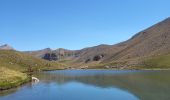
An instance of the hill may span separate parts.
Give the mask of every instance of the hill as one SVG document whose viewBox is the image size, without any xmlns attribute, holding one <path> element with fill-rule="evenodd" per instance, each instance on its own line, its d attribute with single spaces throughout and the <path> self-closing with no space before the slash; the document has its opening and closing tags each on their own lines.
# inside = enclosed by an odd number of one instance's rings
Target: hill
<svg viewBox="0 0 170 100">
<path fill-rule="evenodd" d="M 23 53 L 13 50 L 0 50 L 0 61 L 1 65 L 0 66 L 4 66 L 9 68 L 12 69 L 22 71 L 26 71 L 26 69 L 30 66 L 35 70 L 41 70 L 45 69 L 43 70 L 58 69 L 62 69 L 64 65 L 62 64 L 57 63 L 55 62 L 51 62 L 38 58 L 32 56 L 27 54 Z"/>
<path fill-rule="evenodd" d="M 36 56 L 47 60 L 60 62 L 73 66 L 80 68 L 82 68 L 86 66 L 89 66 L 89 68 L 104 68 L 110 66 L 112 68 L 131 68 L 135 66 L 143 66 L 147 65 L 149 69 L 151 65 L 145 63 L 157 58 L 162 57 L 160 58 L 165 57 L 164 55 L 170 54 L 170 18 L 168 18 L 150 27 L 149 28 L 138 33 L 128 40 L 114 45 L 101 45 L 93 47 L 86 48 L 79 50 L 73 50 L 75 51 L 63 49 L 51 50 L 46 51 L 48 50 L 33 51 L 28 54 L 37 55 L 39 56 Z M 156 66 L 161 68 L 163 66 Z M 167 66 L 170 68 L 169 64 Z"/>
<path fill-rule="evenodd" d="M 157 24 L 156 24 L 149 28 L 145 30 L 140 32 L 127 41 L 124 42 L 124 44 L 126 44 L 125 48 L 113 54 L 108 59 L 104 59 L 106 60 L 102 62 L 104 63 L 110 61 L 114 64 L 116 62 L 122 62 L 127 65 L 142 66 L 146 66 L 144 65 L 143 64 L 144 61 L 146 65 L 146 62 L 151 61 L 151 59 L 162 58 L 163 60 L 165 56 L 164 55 L 170 54 L 170 18 L 168 18 L 163 21 Z M 155 64 L 160 62 L 158 61 L 153 63 L 155 63 Z M 147 65 L 148 67 L 152 67 L 148 64 Z M 158 65 L 157 67 L 163 67 Z M 170 61 L 167 59 L 166 59 L 166 60 Z"/>
<path fill-rule="evenodd" d="M 0 50 L 0 90 L 7 89 L 14 87 L 15 87 L 24 83 L 30 80 L 29 76 L 26 73 L 28 72 L 28 68 L 31 68 L 32 71 L 49 70 L 63 69 L 65 65 L 54 62 L 50 62 L 39 58 L 34 57 L 30 55 L 26 54 L 13 50 Z"/>
</svg>

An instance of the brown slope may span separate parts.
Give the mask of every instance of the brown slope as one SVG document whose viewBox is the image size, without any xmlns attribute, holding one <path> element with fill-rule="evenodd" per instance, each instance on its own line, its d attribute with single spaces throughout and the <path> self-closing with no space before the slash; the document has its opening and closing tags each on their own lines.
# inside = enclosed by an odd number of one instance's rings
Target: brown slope
<svg viewBox="0 0 170 100">
<path fill-rule="evenodd" d="M 42 58 L 44 55 L 44 54 L 49 53 L 52 51 L 50 48 L 45 48 L 45 49 L 34 51 L 26 51 L 23 53 L 29 54 L 36 57 Z"/>
<path fill-rule="evenodd" d="M 57 61 L 64 62 L 69 64 L 71 65 L 75 65 L 80 66 L 86 64 L 97 63 L 95 64 L 99 63 L 110 56 L 112 53 L 116 53 L 116 52 L 121 50 L 126 46 L 122 43 L 123 44 L 119 44 L 112 46 L 114 45 L 100 45 L 92 47 L 85 48 L 80 50 L 68 50 L 60 48 L 61 49 L 52 50 L 48 50 L 44 49 L 42 50 L 34 51 L 24 52 L 30 54 L 37 57 L 44 58 L 45 55 L 50 53 L 51 54 L 55 54 L 57 58 L 56 62 Z M 100 56 L 103 55 L 103 57 L 97 61 L 95 61 L 93 60 L 95 56 Z M 87 62 L 86 62 L 89 58 L 91 60 Z M 51 60 L 50 57 L 49 60 Z"/>
<path fill-rule="evenodd" d="M 110 57 L 112 54 L 117 52 L 118 51 L 122 50 L 126 45 L 120 44 L 120 45 L 118 44 L 116 45 L 100 45 L 92 47 L 87 48 L 77 51 L 76 52 L 77 56 L 78 55 L 74 60 L 73 64 L 76 64 L 76 66 L 78 62 L 78 66 L 85 65 L 98 64 L 102 62 L 104 60 Z M 95 57 L 100 57 L 101 55 L 102 57 L 96 60 L 95 61 Z"/>
<path fill-rule="evenodd" d="M 86 48 L 79 50 L 71 51 L 73 50 L 58 49 L 51 52 L 54 53 L 60 58 L 57 60 L 62 61 L 70 61 L 66 64 L 70 64 L 70 66 L 78 66 L 96 64 L 102 64 L 114 62 L 121 62 L 125 61 L 129 64 L 137 64 L 139 63 L 139 59 L 141 59 L 144 57 L 149 57 L 153 55 L 159 55 L 169 53 L 170 49 L 170 18 L 168 18 L 163 21 L 145 30 L 138 33 L 130 39 L 124 42 L 114 45 L 101 45 L 93 47 Z M 37 52 L 33 52 L 34 55 L 39 54 L 41 54 L 40 58 L 41 56 L 42 58 L 45 54 L 45 52 L 41 53 Z M 94 61 L 94 57 L 101 58 L 96 61 Z"/>
<path fill-rule="evenodd" d="M 162 54 L 169 53 L 170 49 L 170 18 L 169 18 L 165 20 L 137 34 L 129 40 L 125 42 L 127 46 L 127 47 L 116 53 L 111 56 L 109 61 L 118 60 L 128 59 L 141 57 L 154 55 L 158 55 Z"/>
<path fill-rule="evenodd" d="M 168 18 L 163 21 L 157 24 L 156 24 L 149 28 L 145 30 L 138 33 L 130 39 L 124 42 L 114 45 L 100 45 L 95 47 L 87 48 L 80 50 L 78 56 L 75 61 L 75 63 L 81 63 L 78 65 L 87 65 L 99 63 L 103 64 L 113 62 L 126 62 L 126 64 L 131 65 L 140 63 L 140 60 L 144 58 L 145 57 L 149 57 L 153 55 L 155 56 L 164 54 L 169 53 L 170 49 L 170 18 Z M 101 55 L 99 54 L 104 54 L 104 58 L 103 58 L 96 62 L 97 61 L 93 61 L 93 60 L 87 63 L 84 62 L 89 58 L 94 59 L 92 58 L 96 55 Z"/>
</svg>

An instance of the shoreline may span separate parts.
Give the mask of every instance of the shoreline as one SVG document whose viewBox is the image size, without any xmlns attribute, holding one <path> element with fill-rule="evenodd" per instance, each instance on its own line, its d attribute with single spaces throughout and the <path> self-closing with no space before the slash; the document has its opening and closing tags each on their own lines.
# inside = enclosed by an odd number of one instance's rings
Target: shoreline
<svg viewBox="0 0 170 100">
<path fill-rule="evenodd" d="M 0 91 L 9 89 L 15 87 L 17 87 L 21 85 L 30 81 L 30 77 L 26 74 L 28 73 L 23 73 L 23 72 L 11 69 L 4 67 L 0 67 L 0 75 L 1 73 L 0 80 Z"/>
<path fill-rule="evenodd" d="M 27 83 L 31 82 L 31 79 L 29 77 L 24 80 L 22 80 L 18 82 L 11 84 L 8 86 L 0 87 L 0 91 L 10 90 L 11 89 L 19 87 Z"/>
<path fill-rule="evenodd" d="M 170 70 L 170 68 L 163 68 L 165 69 L 157 68 L 149 69 L 145 68 L 143 69 L 139 69 L 135 68 L 137 69 L 134 68 L 130 69 L 131 68 L 127 69 L 129 68 L 123 69 L 102 69 L 104 68 L 98 69 L 100 68 L 96 69 L 92 69 L 88 68 L 90 69 L 59 69 L 60 70 L 154 70 L 152 71 L 157 70 Z M 58 71 L 58 69 L 57 70 L 42 70 L 42 72 L 54 71 Z"/>
<path fill-rule="evenodd" d="M 24 80 L 22 80 L 18 82 L 11 84 L 8 86 L 0 87 L 0 91 L 5 91 L 15 88 L 19 87 L 32 81 L 32 76 L 31 78 L 29 77 L 28 77 Z M 164 69 L 158 68 L 154 68 L 152 69 L 59 69 L 60 70 L 121 70 L 119 71 L 124 70 L 133 70 L 136 71 L 134 70 L 148 71 L 163 71 L 170 70 L 170 68 Z M 57 70 L 42 70 L 42 72 L 54 71 L 58 71 L 58 69 Z"/>
</svg>

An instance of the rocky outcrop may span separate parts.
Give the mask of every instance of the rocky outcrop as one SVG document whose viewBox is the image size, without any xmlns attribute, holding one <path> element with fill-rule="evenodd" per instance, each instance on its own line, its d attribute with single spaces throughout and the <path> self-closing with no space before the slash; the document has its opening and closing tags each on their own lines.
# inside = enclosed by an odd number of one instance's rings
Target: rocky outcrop
<svg viewBox="0 0 170 100">
<path fill-rule="evenodd" d="M 97 61 L 101 60 L 104 56 L 102 53 L 101 55 L 97 55 L 93 57 L 93 61 Z"/>
<path fill-rule="evenodd" d="M 51 61 L 55 60 L 54 61 L 58 60 L 58 56 L 54 53 L 46 53 L 43 58 L 43 59 Z"/>
</svg>

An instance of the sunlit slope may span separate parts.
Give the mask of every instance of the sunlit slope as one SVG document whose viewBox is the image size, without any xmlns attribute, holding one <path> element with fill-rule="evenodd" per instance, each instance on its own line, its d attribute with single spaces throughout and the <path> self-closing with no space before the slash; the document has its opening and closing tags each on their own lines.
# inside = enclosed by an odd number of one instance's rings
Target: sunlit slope
<svg viewBox="0 0 170 100">
<path fill-rule="evenodd" d="M 141 62 L 142 67 L 146 68 L 150 67 L 148 68 L 170 68 L 170 54 L 163 54 L 165 55 L 153 56 L 149 58 L 147 58 Z"/>
<path fill-rule="evenodd" d="M 14 70 L 9 69 L 3 66 L 1 66 L 0 69 L 0 90 L 5 89 L 6 89 L 10 88 L 15 87 L 24 83 L 28 81 L 29 81 L 29 79 L 26 73 L 24 73 Z"/>
<path fill-rule="evenodd" d="M 54 62 L 50 62 L 42 59 L 36 58 L 27 54 L 22 53 L 17 51 L 9 50 L 0 50 L 0 67 L 3 66 L 7 68 L 21 71 L 26 71 L 29 66 L 31 66 L 33 70 L 41 70 L 45 69 L 43 70 L 54 69 L 62 69 L 64 65 Z"/>
<path fill-rule="evenodd" d="M 48 60 L 52 60 L 60 62 L 67 64 L 72 67 L 79 68 L 85 67 L 88 66 L 88 68 L 103 68 L 108 65 L 111 66 L 116 66 L 120 67 L 124 66 L 124 68 L 128 67 L 131 68 L 131 66 L 140 66 L 142 61 L 143 62 L 149 59 L 151 59 L 160 58 L 160 55 L 170 54 L 170 18 L 168 18 L 138 33 L 128 40 L 114 45 L 102 45 L 91 47 L 86 48 L 79 50 L 68 50 L 62 49 L 52 50 L 46 49 L 38 51 L 33 51 L 28 53 L 34 56 L 42 58 Z M 48 54 L 54 55 L 54 57 L 52 56 L 47 57 L 44 55 Z M 152 63 L 158 64 L 156 61 L 152 60 Z M 160 63 L 156 66 L 160 67 Z M 148 64 L 148 68 L 150 68 L 150 64 Z M 169 59 L 166 56 L 165 59 Z M 162 63 L 167 63 L 165 62 L 160 62 Z M 95 67 L 90 67 L 92 66 L 97 66 Z M 148 63 L 150 62 L 149 60 Z"/>
</svg>

